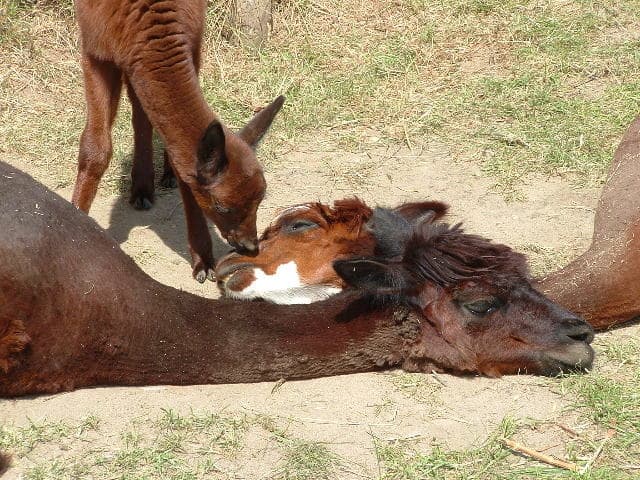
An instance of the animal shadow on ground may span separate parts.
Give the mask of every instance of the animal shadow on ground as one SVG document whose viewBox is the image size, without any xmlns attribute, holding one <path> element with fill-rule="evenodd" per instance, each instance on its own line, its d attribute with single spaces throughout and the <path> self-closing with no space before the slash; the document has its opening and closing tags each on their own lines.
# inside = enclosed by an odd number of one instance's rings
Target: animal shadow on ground
<svg viewBox="0 0 640 480">
<path fill-rule="evenodd" d="M 146 228 L 154 232 L 164 244 L 190 264 L 191 258 L 188 248 L 186 222 L 181 197 L 178 188 L 167 189 L 159 185 L 159 180 L 162 176 L 163 164 L 163 143 L 154 136 L 155 194 L 155 202 L 152 208 L 148 210 L 136 210 L 129 202 L 131 187 L 131 174 L 132 154 L 130 153 L 124 158 L 116 158 L 112 159 L 121 166 L 115 183 L 120 198 L 111 206 L 107 231 L 119 244 L 126 242 L 131 231 L 136 228 Z M 212 239 L 214 258 L 218 259 L 230 251 L 231 247 L 223 241 L 210 222 L 209 227 Z"/>
</svg>

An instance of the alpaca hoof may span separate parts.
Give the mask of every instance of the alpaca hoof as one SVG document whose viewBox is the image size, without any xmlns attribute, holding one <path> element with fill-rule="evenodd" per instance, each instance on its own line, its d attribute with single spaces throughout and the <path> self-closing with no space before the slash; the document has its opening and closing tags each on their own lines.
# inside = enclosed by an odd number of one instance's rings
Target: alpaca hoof
<svg viewBox="0 0 640 480">
<path fill-rule="evenodd" d="M 213 269 L 209 268 L 203 268 L 197 271 L 194 270 L 194 278 L 200 283 L 204 283 L 207 279 L 213 282 L 215 282 L 215 274 Z"/>
<path fill-rule="evenodd" d="M 140 195 L 138 196 L 133 196 L 130 201 L 130 202 L 134 209 L 139 210 L 148 210 L 152 207 L 153 203 L 152 199 L 144 195 Z"/>
<path fill-rule="evenodd" d="M 178 185 L 177 180 L 173 172 L 165 172 L 162 177 L 160 181 L 160 185 L 164 188 L 171 189 L 177 188 Z"/>
</svg>

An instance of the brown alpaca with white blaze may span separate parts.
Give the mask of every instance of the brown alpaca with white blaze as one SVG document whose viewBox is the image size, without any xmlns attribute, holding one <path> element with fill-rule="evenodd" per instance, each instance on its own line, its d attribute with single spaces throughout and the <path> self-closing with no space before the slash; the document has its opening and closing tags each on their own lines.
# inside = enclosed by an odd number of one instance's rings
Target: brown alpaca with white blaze
<svg viewBox="0 0 640 480">
<path fill-rule="evenodd" d="M 335 201 L 333 207 L 318 202 L 296 205 L 284 209 L 261 235 L 259 254 L 252 258 L 236 253 L 229 255 L 220 261 L 216 269 L 216 275 L 221 292 L 232 298 L 243 299 L 259 298 L 281 304 L 303 304 L 322 300 L 342 290 L 346 285 L 343 279 L 337 274 L 332 265 L 333 261 L 358 256 L 373 255 L 377 243 L 385 242 L 383 238 L 375 239 L 371 233 L 371 219 L 374 211 L 357 198 Z M 394 211 L 406 217 L 411 217 L 414 222 L 441 218 L 449 208 L 441 202 L 419 202 L 403 205 Z M 393 231 L 393 242 L 397 233 L 409 231 L 408 224 L 379 229 L 378 233 Z M 402 217 L 385 216 L 385 220 L 396 221 Z M 386 245 L 378 247 L 388 251 L 393 245 Z"/>
<path fill-rule="evenodd" d="M 82 62 L 87 106 L 86 123 L 80 142 L 77 179 L 71 202 L 87 213 L 96 194 L 99 182 L 112 156 L 111 130 L 118 106 L 123 80 L 132 104 L 135 144 L 133 161 L 131 203 L 137 208 L 150 208 L 153 198 L 152 127 L 158 130 L 164 141 L 170 167 L 165 163 L 164 183 L 170 183 L 172 170 L 177 177 L 184 205 L 194 277 L 200 282 L 213 277 L 214 261 L 206 217 L 214 222 L 225 239 L 238 250 L 250 253 L 257 250 L 256 211 L 265 194 L 266 183 L 254 150 L 283 104 L 284 98 L 279 97 L 253 117 L 237 135 L 224 126 L 206 103 L 198 82 L 201 41 L 207 4 L 206 0 L 77 0 L 76 10 L 82 41 Z"/>
<path fill-rule="evenodd" d="M 289 292 L 323 291 L 326 296 L 343 290 L 347 283 L 331 267 L 333 261 L 355 255 L 374 255 L 376 242 L 371 226 L 390 221 L 389 211 L 378 208 L 375 212 L 358 200 L 335 201 L 333 208 L 318 202 L 289 207 L 272 223 L 261 237 L 260 254 L 252 259 L 235 252 L 221 259 L 217 267 L 217 281 L 223 294 L 236 298 L 261 298 L 280 303 L 306 303 L 316 300 L 310 296 L 301 299 Z M 552 299 L 583 317 L 596 329 L 602 330 L 640 317 L 640 189 L 640 116 L 627 130 L 615 154 L 607 181 L 597 207 L 592 244 L 584 254 L 565 267 L 537 281 L 536 287 Z M 411 223 L 422 212 L 437 220 L 446 210 L 446 206 L 433 202 L 424 204 L 408 203 L 394 209 Z M 275 280 L 283 265 L 296 276 L 279 277 L 280 283 L 256 281 L 270 274 Z M 361 212 L 357 217 L 348 215 L 349 210 Z M 343 234 L 344 229 L 358 234 L 349 236 Z M 393 230 L 398 226 L 388 225 Z"/>
<path fill-rule="evenodd" d="M 282 378 L 298 379 L 369 371 L 395 366 L 412 371 L 443 371 L 497 375 L 526 371 L 532 374 L 555 374 L 564 370 L 589 368 L 593 358 L 591 328 L 574 315 L 551 302 L 522 283 L 523 256 L 452 229 L 433 229 L 424 221 L 405 240 L 414 254 L 387 264 L 366 259 L 344 260 L 336 265 L 349 283 L 365 287 L 367 292 L 355 290 L 309 305 L 279 305 L 270 303 L 206 299 L 162 285 L 145 274 L 93 220 L 26 175 L 0 161 L 0 226 L 0 383 L 0 397 L 57 392 L 98 385 L 197 384 L 272 381 Z M 509 319 L 484 318 L 468 277 L 475 264 L 497 282 L 493 287 L 497 293 L 516 281 L 520 297 L 501 307 L 509 312 Z M 448 271 L 429 263 L 435 249 L 466 254 L 448 262 Z M 448 285 L 465 283 L 462 297 L 451 298 Z M 462 316 L 455 304 L 462 302 L 471 309 Z M 487 250 L 496 254 L 487 260 Z"/>
</svg>

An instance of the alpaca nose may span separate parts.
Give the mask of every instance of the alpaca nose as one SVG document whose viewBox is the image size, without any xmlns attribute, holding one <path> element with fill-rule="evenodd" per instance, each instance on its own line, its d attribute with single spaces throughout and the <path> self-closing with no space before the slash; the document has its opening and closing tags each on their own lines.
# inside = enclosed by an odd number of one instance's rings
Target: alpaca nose
<svg viewBox="0 0 640 480">
<path fill-rule="evenodd" d="M 563 334 L 573 340 L 579 342 L 583 342 L 590 344 L 594 338 L 594 331 L 592 327 L 580 318 L 575 318 L 564 319 L 565 327 Z"/>
<path fill-rule="evenodd" d="M 258 248 L 258 244 L 257 240 L 242 239 L 230 242 L 230 243 L 235 249 L 239 253 L 243 255 L 252 256 L 256 256 L 259 250 Z"/>
</svg>

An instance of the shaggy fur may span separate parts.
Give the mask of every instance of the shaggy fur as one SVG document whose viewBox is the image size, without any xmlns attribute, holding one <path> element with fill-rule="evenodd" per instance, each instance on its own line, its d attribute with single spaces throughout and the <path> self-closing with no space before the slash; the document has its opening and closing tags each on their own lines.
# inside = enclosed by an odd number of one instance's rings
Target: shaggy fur
<svg viewBox="0 0 640 480">
<path fill-rule="evenodd" d="M 0 302 L 0 319 L 20 320 L 31 341 L 7 374 L 0 370 L 0 397 L 57 392 L 98 385 L 201 384 L 270 381 L 282 378 L 295 379 L 369 371 L 393 365 L 428 372 L 432 368 L 457 372 L 480 372 L 495 375 L 526 370 L 531 373 L 552 374 L 569 366 L 588 366 L 589 338 L 574 340 L 568 337 L 581 324 L 575 318 L 570 328 L 565 321 L 568 313 L 536 296 L 523 297 L 520 311 L 513 311 L 509 322 L 487 322 L 484 331 L 471 336 L 458 322 L 458 329 L 450 328 L 453 313 L 433 302 L 427 310 L 418 301 L 432 294 L 428 283 L 412 294 L 411 308 L 362 304 L 360 292 L 346 293 L 316 304 L 284 306 L 265 303 L 209 300 L 162 285 L 145 274 L 94 221 L 55 194 L 16 169 L 0 162 L 0 177 L 4 182 L 0 194 L 0 255 L 0 292 L 13 291 Z M 507 341 L 521 328 L 535 354 L 520 344 Z M 5 349 L 4 362 L 14 356 Z M 32 214 L 37 203 L 39 215 Z"/>
<path fill-rule="evenodd" d="M 420 224 L 407 243 L 404 263 L 420 280 L 430 282 L 443 287 L 449 287 L 457 283 L 470 280 L 489 280 L 496 288 L 505 288 L 528 279 L 528 269 L 525 256 L 514 251 L 508 246 L 494 243 L 480 236 L 465 234 L 460 224 L 453 225 L 424 223 Z"/>
</svg>

